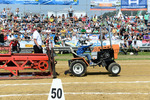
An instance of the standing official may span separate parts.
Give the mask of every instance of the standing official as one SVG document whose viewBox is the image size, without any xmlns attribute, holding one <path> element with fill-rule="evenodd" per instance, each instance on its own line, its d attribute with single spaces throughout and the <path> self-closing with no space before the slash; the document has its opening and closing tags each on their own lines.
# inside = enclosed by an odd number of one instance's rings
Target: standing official
<svg viewBox="0 0 150 100">
<path fill-rule="evenodd" d="M 70 19 L 71 18 L 73 17 L 73 11 L 74 11 L 71 5 L 68 11 Z"/>
<path fill-rule="evenodd" d="M 38 30 L 34 31 L 33 35 L 34 43 L 34 53 L 43 53 L 42 42 L 41 34 L 42 26 L 43 25 L 39 24 L 37 25 L 37 29 Z"/>
</svg>

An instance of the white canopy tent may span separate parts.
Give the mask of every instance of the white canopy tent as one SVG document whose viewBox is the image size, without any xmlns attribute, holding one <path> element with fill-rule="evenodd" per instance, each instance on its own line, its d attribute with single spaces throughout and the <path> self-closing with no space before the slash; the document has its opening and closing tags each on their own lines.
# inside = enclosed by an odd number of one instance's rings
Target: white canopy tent
<svg viewBox="0 0 150 100">
<path fill-rule="evenodd" d="M 118 18 L 122 17 L 122 19 L 124 19 L 123 14 L 122 15 L 121 9 L 120 9 L 116 17 Z"/>
</svg>

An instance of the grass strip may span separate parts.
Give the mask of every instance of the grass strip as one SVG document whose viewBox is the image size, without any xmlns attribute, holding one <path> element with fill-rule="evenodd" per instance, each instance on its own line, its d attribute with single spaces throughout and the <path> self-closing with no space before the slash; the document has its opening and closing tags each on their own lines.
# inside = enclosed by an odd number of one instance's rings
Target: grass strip
<svg viewBox="0 0 150 100">
<path fill-rule="evenodd" d="M 132 55 L 132 56 L 128 54 L 129 55 L 124 55 L 121 53 L 118 54 L 118 59 L 115 60 L 150 60 L 150 52 L 139 52 L 138 55 Z M 72 54 L 56 54 L 58 55 L 54 58 L 58 61 L 67 61 L 73 58 Z"/>
<path fill-rule="evenodd" d="M 142 56 L 146 55 L 150 55 L 150 52 L 138 52 L 138 55 L 144 55 Z M 70 53 L 68 54 L 57 54 L 57 56 L 72 56 L 72 54 Z M 123 53 L 119 53 L 118 55 L 125 55 Z M 128 54 L 129 56 L 129 51 Z"/>
<path fill-rule="evenodd" d="M 121 59 L 115 59 L 118 60 L 150 60 L 150 58 L 131 58 L 123 59 L 119 58 Z M 54 59 L 57 61 L 67 61 L 72 59 Z"/>
</svg>

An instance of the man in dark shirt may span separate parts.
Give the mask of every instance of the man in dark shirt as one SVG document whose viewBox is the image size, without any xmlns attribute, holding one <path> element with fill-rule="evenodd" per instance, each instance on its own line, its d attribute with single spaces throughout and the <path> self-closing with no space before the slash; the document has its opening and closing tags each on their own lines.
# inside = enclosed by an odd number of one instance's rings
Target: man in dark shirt
<svg viewBox="0 0 150 100">
<path fill-rule="evenodd" d="M 54 41 L 56 45 L 58 45 L 62 44 L 63 46 L 63 42 L 60 40 L 58 32 L 54 38 Z"/>
<path fill-rule="evenodd" d="M 127 31 L 126 33 L 125 31 L 124 40 L 128 40 L 129 36 Z"/>
<path fill-rule="evenodd" d="M 120 35 L 123 36 L 124 31 L 125 33 L 125 28 L 124 27 L 120 29 Z"/>
<path fill-rule="evenodd" d="M 4 44 L 4 34 L 0 32 L 0 45 L 3 46 Z"/>
<path fill-rule="evenodd" d="M 128 47 L 127 42 L 128 41 L 124 40 L 124 43 L 121 44 L 121 51 L 126 55 L 127 55 Z"/>
</svg>

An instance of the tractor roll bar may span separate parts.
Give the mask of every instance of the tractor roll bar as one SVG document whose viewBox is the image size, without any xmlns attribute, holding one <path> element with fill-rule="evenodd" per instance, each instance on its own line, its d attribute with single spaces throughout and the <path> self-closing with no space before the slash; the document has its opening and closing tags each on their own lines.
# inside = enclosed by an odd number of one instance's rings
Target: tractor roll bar
<svg viewBox="0 0 150 100">
<path fill-rule="evenodd" d="M 109 36 L 110 46 L 112 50 L 112 43 L 110 31 L 110 24 L 109 26 Z"/>
<path fill-rule="evenodd" d="M 101 26 L 100 29 L 100 38 L 102 50 L 103 50 L 103 40 L 102 39 L 103 35 L 101 31 Z"/>
</svg>

